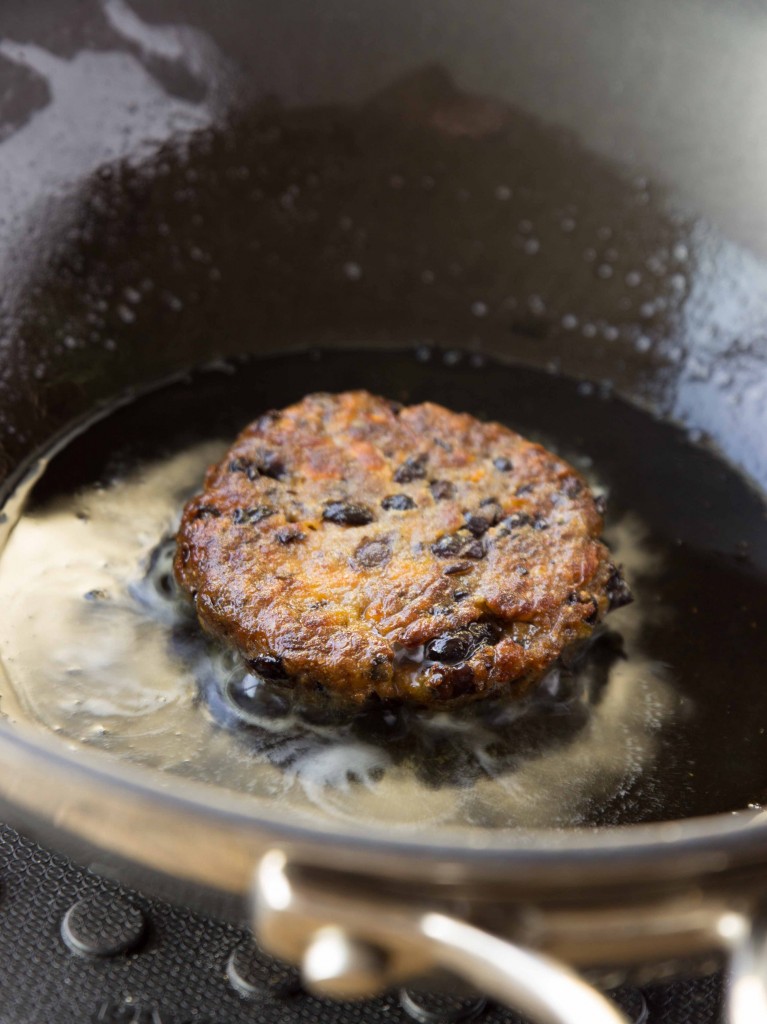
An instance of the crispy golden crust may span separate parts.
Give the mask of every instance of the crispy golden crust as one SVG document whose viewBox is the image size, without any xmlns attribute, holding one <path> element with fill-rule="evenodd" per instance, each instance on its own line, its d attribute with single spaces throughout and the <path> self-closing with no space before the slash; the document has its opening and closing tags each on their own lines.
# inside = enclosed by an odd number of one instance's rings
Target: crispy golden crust
<svg viewBox="0 0 767 1024">
<path fill-rule="evenodd" d="M 419 704 L 453 703 L 504 691 L 522 692 L 567 649 L 586 639 L 610 608 L 631 598 L 599 537 L 603 518 L 583 478 L 566 462 L 497 423 L 484 423 L 429 402 L 407 408 L 361 391 L 337 395 L 315 394 L 282 411 L 267 413 L 244 430 L 221 462 L 208 470 L 202 492 L 187 503 L 179 529 L 175 571 L 179 584 L 193 596 L 201 625 L 234 646 L 263 676 L 289 679 L 293 685 L 333 692 L 358 704 L 372 695 Z"/>
</svg>

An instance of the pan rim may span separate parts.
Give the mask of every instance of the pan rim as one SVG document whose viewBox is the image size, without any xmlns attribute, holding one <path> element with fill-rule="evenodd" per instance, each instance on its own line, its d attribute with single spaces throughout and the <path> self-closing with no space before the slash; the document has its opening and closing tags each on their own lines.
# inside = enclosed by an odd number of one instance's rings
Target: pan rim
<svg viewBox="0 0 767 1024">
<path fill-rule="evenodd" d="M 369 823 L 355 829 L 347 823 L 322 822 L 294 811 L 281 814 L 276 801 L 218 789 L 199 781 L 157 772 L 92 751 L 77 749 L 52 734 L 39 740 L 32 731 L 0 721 L 0 751 L 32 759 L 73 786 L 78 780 L 93 783 L 112 794 L 150 800 L 157 809 L 164 808 L 261 839 L 303 848 L 343 849 L 347 856 L 375 853 L 379 859 L 393 863 L 442 862 L 481 869 L 482 876 L 528 869 L 542 870 L 587 864 L 598 873 L 608 861 L 611 868 L 646 865 L 673 866 L 681 853 L 713 855 L 707 866 L 722 869 L 729 861 L 767 864 L 767 813 L 750 809 L 668 821 L 596 827 L 472 830 L 445 829 L 437 840 L 414 830 L 395 831 L 384 823 Z"/>
</svg>

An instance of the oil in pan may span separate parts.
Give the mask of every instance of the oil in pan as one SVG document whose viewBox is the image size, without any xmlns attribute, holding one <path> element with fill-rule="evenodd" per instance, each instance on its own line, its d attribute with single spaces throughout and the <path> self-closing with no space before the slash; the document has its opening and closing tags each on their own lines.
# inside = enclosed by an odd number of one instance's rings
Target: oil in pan
<svg viewBox="0 0 767 1024">
<path fill-rule="evenodd" d="M 282 803 L 326 817 L 383 823 L 398 828 L 516 828 L 620 823 L 737 809 L 767 792 L 767 744 L 754 711 L 765 704 L 758 672 L 767 651 L 765 569 L 742 559 L 743 544 L 763 530 L 764 502 L 740 475 L 680 431 L 585 383 L 515 366 L 411 354 L 365 351 L 252 359 L 202 371 L 120 407 L 81 432 L 51 458 L 35 486 L 0 558 L 0 597 L 6 610 L 0 630 L 0 650 L 8 679 L 2 708 L 80 745 L 239 792 L 280 797 Z M 250 675 L 236 658 L 203 635 L 171 578 L 173 536 L 182 505 L 237 430 L 266 407 L 299 399 L 308 390 L 341 390 L 365 386 L 404 402 L 429 399 L 502 422 L 562 453 L 609 496 L 606 538 L 635 593 L 636 603 L 615 613 L 577 666 L 550 672 L 531 697 L 436 713 L 389 707 L 347 718 L 331 708 L 295 707 L 288 693 Z M 737 743 L 745 766 L 724 784 L 718 764 Z M 722 693 L 736 694 L 726 676 L 738 679 L 737 697 L 722 716 Z M 722 607 L 741 609 L 723 624 Z"/>
</svg>

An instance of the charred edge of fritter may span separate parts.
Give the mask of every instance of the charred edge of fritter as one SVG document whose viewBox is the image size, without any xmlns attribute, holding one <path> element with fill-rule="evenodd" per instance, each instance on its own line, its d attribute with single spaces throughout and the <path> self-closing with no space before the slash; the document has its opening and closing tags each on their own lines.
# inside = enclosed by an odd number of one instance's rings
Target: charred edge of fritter
<svg viewBox="0 0 767 1024">
<path fill-rule="evenodd" d="M 470 662 L 485 649 L 493 647 L 510 631 L 510 626 L 491 616 L 486 616 L 464 625 L 447 630 L 428 641 L 423 647 L 423 660 L 421 664 L 427 671 L 427 677 L 420 686 L 408 691 L 407 700 L 416 704 L 420 703 L 445 705 L 452 702 L 467 702 L 485 696 L 488 689 L 480 685 L 475 668 Z M 506 687 L 516 686 L 520 680 L 511 680 L 506 683 Z M 419 674 L 416 669 L 413 674 L 415 683 Z"/>
<path fill-rule="evenodd" d="M 471 659 L 485 647 L 492 646 L 517 629 L 531 624 L 522 622 L 505 622 L 493 616 L 487 616 L 433 637 L 424 647 L 423 655 L 430 677 L 419 687 L 407 688 L 405 683 L 400 697 L 381 693 L 390 689 L 391 679 L 377 675 L 373 664 L 368 687 L 347 690 L 313 678 L 310 673 L 290 674 L 279 654 L 265 653 L 250 658 L 241 653 L 243 665 L 270 686 L 289 694 L 292 702 L 314 708 L 336 706 L 341 711 L 356 712 L 368 705 L 389 704 L 452 709 L 486 699 L 524 696 L 558 665 L 570 672 L 601 632 L 601 625 L 608 612 L 633 602 L 633 597 L 619 567 L 605 560 L 597 574 L 588 584 L 570 594 L 568 603 L 581 605 L 584 613 L 571 638 L 550 662 L 516 677 L 488 684 L 477 678 Z M 204 613 L 198 608 L 198 618 L 205 632 L 220 644 L 238 646 L 220 625 L 207 625 Z M 417 663 L 413 662 L 413 678 L 417 675 Z M 188 594 L 196 605 L 195 590 Z"/>
<path fill-rule="evenodd" d="M 341 694 L 320 684 L 315 684 L 286 675 L 279 659 L 271 657 L 243 660 L 249 670 L 259 675 L 268 692 L 285 701 L 297 715 L 306 714 L 308 719 L 330 723 L 347 721 L 349 716 L 408 708 L 419 713 L 454 710 L 471 705 L 503 701 L 512 693 L 517 700 L 532 696 L 539 685 L 556 673 L 571 677 L 581 671 L 596 643 L 605 633 L 605 623 L 600 623 L 588 635 L 572 642 L 550 663 L 537 673 L 529 673 L 487 690 L 455 692 L 448 687 L 442 687 L 420 701 L 407 697 L 383 697 L 374 691 L 363 694 Z"/>
<path fill-rule="evenodd" d="M 426 650 L 430 679 L 425 686 L 404 692 L 399 696 L 383 695 L 376 689 L 372 676 L 370 689 L 342 691 L 305 675 L 289 675 L 280 656 L 270 655 L 242 659 L 248 671 L 260 677 L 266 686 L 288 697 L 295 709 L 305 707 L 313 709 L 334 707 L 341 711 L 358 712 L 368 707 L 382 705 L 453 709 L 487 699 L 512 698 L 516 699 L 526 695 L 554 670 L 559 669 L 572 673 L 585 660 L 593 643 L 603 631 L 603 623 L 600 619 L 592 625 L 584 623 L 585 631 L 567 643 L 557 656 L 537 670 L 489 685 L 480 682 L 469 660 L 484 647 L 499 641 L 511 628 L 489 618 L 474 622 L 432 639 Z M 458 657 L 454 663 L 440 663 L 429 657 L 429 646 L 451 642 L 469 645 L 463 657 Z"/>
<path fill-rule="evenodd" d="M 588 584 L 569 595 L 568 603 L 582 605 L 584 613 L 578 631 L 549 663 L 511 679 L 491 683 L 478 679 L 470 660 L 485 647 L 492 646 L 516 628 L 529 624 L 507 622 L 488 616 L 433 637 L 424 647 L 423 653 L 430 679 L 409 689 L 403 679 L 402 696 L 390 696 L 391 679 L 377 675 L 373 664 L 368 687 L 347 690 L 313 678 L 307 673 L 291 676 L 279 655 L 267 653 L 254 657 L 241 656 L 248 670 L 283 691 L 291 691 L 293 700 L 313 706 L 335 704 L 341 709 L 358 710 L 370 703 L 389 702 L 393 704 L 451 709 L 488 698 L 508 697 L 515 699 L 527 693 L 558 664 L 569 670 L 593 641 L 606 614 L 633 601 L 633 596 L 620 568 L 605 560 L 597 574 Z M 220 623 L 208 624 L 203 610 L 197 607 L 198 619 L 205 632 L 220 643 L 236 647 L 236 643 Z M 181 591 L 197 606 L 196 592 L 184 578 Z M 176 553 L 178 575 L 183 577 L 183 553 L 178 547 Z M 414 661 L 413 680 L 418 675 Z"/>
<path fill-rule="evenodd" d="M 633 603 L 634 597 L 632 592 L 623 574 L 622 566 L 616 566 L 611 563 L 608 567 L 609 575 L 605 588 L 605 592 L 608 600 L 608 610 L 613 611 Z"/>
</svg>

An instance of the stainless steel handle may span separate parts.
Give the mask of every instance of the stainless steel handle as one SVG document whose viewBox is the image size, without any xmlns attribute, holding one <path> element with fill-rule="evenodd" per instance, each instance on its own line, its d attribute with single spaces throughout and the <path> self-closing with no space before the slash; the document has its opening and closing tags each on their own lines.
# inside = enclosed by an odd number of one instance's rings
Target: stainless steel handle
<svg viewBox="0 0 767 1024">
<path fill-rule="evenodd" d="M 750 919 L 741 915 L 730 915 L 730 919 L 723 919 L 720 928 L 723 938 L 732 948 L 728 989 L 726 1019 L 729 1024 L 764 1024 L 767 1020 L 767 915 L 757 913 Z"/>
<path fill-rule="evenodd" d="M 525 1015 L 538 1024 L 624 1024 L 626 1019 L 616 1006 L 564 965 L 540 953 L 526 950 L 506 940 L 502 940 L 464 922 L 441 914 L 429 913 L 420 918 L 420 927 L 433 952 L 435 962 L 473 984 L 477 989 Z"/>
<path fill-rule="evenodd" d="M 384 902 L 337 887 L 331 890 L 290 867 L 284 854 L 274 850 L 263 857 L 255 878 L 255 927 L 257 936 L 274 955 L 300 964 L 306 985 L 319 994 L 342 998 L 369 996 L 391 985 L 400 984 L 437 967 L 448 969 L 484 993 L 531 1018 L 537 1024 L 627 1024 L 619 1009 L 566 966 L 545 955 L 524 948 L 446 914 Z"/>
</svg>

